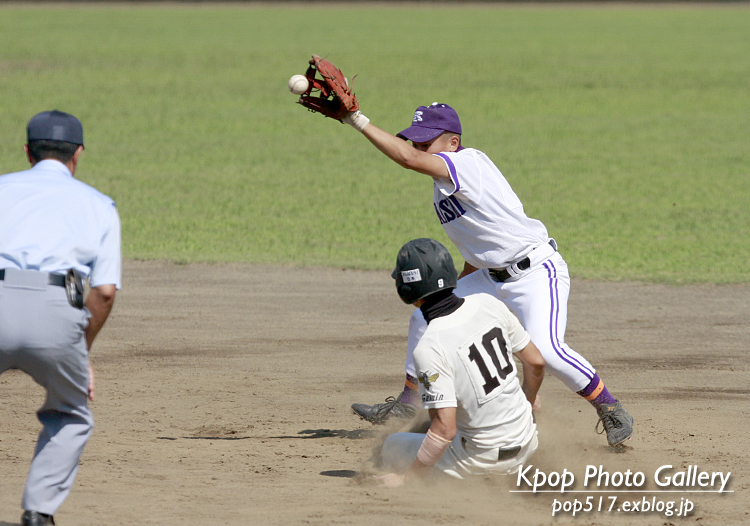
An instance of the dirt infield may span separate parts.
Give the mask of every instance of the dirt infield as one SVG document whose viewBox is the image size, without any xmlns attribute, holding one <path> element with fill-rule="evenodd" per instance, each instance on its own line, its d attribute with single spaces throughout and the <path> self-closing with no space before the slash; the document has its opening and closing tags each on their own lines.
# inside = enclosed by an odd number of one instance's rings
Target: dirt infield
<svg viewBox="0 0 750 526">
<path fill-rule="evenodd" d="M 398 525 L 679 524 L 720 525 L 750 523 L 750 435 L 747 424 L 750 413 L 750 286 L 671 286 L 573 281 L 567 340 L 596 366 L 612 392 L 624 401 L 636 420 L 636 433 L 623 453 L 613 453 L 593 430 L 596 420 L 593 409 L 548 375 L 541 391 L 540 448 L 532 469 L 574 473 L 577 493 L 518 493 L 517 477 L 485 478 L 460 482 L 437 480 L 392 491 L 370 483 L 371 455 L 387 429 L 374 427 L 351 414 L 351 402 L 376 402 L 401 390 L 409 308 L 400 302 L 387 272 L 259 267 L 236 265 L 183 265 L 127 261 L 114 312 L 96 343 L 92 356 L 97 375 L 96 430 L 84 454 L 74 491 L 55 517 L 59 526 L 130 525 Z M 18 525 L 23 486 L 39 426 L 33 412 L 42 404 L 43 390 L 21 373 L 10 371 L 0 378 L 0 526 Z M 655 471 L 668 464 L 661 477 L 689 471 L 731 473 L 727 494 L 709 493 L 710 486 L 656 486 Z M 582 485 L 588 465 L 611 473 L 642 472 L 645 483 L 639 487 Z M 551 515 L 554 504 L 584 502 L 589 495 L 594 511 Z M 676 503 L 675 513 L 689 500 L 694 508 L 687 517 L 665 514 L 668 501 Z M 639 511 L 625 511 L 626 501 L 639 502 Z M 642 511 L 660 505 L 663 511 Z"/>
</svg>

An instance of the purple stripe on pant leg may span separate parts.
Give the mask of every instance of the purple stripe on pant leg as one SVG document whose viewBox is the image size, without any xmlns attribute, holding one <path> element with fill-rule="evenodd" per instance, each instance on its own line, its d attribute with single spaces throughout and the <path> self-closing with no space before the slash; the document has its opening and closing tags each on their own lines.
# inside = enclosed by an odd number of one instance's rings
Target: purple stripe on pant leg
<svg viewBox="0 0 750 526">
<path fill-rule="evenodd" d="M 547 269 L 550 282 L 550 295 L 552 306 L 550 317 L 550 338 L 554 349 L 557 355 L 564 361 L 578 370 L 588 378 L 591 379 L 595 373 L 582 364 L 575 358 L 569 355 L 560 345 L 557 335 L 556 327 L 559 325 L 559 297 L 557 287 L 557 273 L 556 269 L 551 261 L 547 261 L 542 264 Z"/>
</svg>

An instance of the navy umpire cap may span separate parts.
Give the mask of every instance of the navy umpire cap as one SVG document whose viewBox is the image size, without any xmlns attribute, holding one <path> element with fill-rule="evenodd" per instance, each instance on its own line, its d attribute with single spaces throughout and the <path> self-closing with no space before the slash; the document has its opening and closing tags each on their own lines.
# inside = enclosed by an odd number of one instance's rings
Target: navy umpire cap
<svg viewBox="0 0 750 526">
<path fill-rule="evenodd" d="M 40 112 L 29 120 L 27 127 L 27 138 L 28 142 L 40 140 L 49 140 L 67 142 L 79 145 L 83 145 L 83 130 L 81 122 L 74 116 L 57 110 Z"/>
</svg>

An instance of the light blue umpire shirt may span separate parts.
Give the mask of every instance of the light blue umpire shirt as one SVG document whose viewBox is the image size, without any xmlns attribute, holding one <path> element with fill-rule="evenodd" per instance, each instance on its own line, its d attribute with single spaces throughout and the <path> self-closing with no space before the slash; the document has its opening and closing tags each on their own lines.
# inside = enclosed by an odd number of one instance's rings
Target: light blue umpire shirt
<svg viewBox="0 0 750 526">
<path fill-rule="evenodd" d="M 112 284 L 121 289 L 121 228 L 119 216 L 113 200 L 92 187 L 74 178 L 67 166 L 56 160 L 46 159 L 25 171 L 0 175 L 0 267 L 63 274 L 72 267 L 89 276 L 91 287 Z"/>
</svg>

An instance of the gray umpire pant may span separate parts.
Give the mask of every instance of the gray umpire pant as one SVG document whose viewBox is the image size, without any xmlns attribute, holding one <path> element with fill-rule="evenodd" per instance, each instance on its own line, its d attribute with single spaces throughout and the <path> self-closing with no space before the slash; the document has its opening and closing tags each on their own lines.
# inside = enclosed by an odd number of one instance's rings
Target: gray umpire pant
<svg viewBox="0 0 750 526">
<path fill-rule="evenodd" d="M 88 406 L 88 354 L 86 348 L 84 331 L 88 324 L 88 311 L 75 309 L 69 304 L 64 287 L 47 285 L 47 273 L 6 269 L 5 279 L 0 282 L 0 374 L 9 369 L 18 369 L 25 372 L 47 391 L 46 401 L 36 414 L 43 427 L 40 433 L 27 480 L 22 503 L 23 509 L 53 515 L 69 494 L 78 468 L 79 458 L 93 430 L 93 418 Z"/>
</svg>

